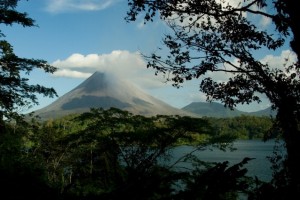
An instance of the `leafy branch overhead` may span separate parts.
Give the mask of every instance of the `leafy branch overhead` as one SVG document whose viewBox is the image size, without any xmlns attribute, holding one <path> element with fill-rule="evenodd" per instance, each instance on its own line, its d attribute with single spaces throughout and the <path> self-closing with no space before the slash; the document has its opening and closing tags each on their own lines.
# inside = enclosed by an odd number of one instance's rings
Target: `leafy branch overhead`
<svg viewBox="0 0 300 200">
<path fill-rule="evenodd" d="M 144 14 L 145 22 L 154 20 L 156 15 L 166 22 L 171 31 L 164 37 L 163 41 L 165 45 L 169 50 L 169 54 L 165 57 L 155 54 L 143 56 L 148 60 L 148 66 L 157 70 L 157 73 L 166 73 L 168 81 L 172 81 L 174 86 L 179 87 L 183 82 L 196 78 L 201 78 L 200 86 L 200 90 L 207 94 L 208 100 L 221 100 L 226 106 L 233 107 L 239 103 L 250 103 L 254 101 L 260 102 L 259 97 L 256 93 L 265 93 L 275 105 L 278 100 L 277 94 L 272 93 L 274 87 L 293 87 L 293 91 L 299 85 L 298 80 L 296 75 L 299 71 L 297 64 L 288 66 L 284 69 L 280 66 L 275 67 L 262 63 L 253 56 L 254 52 L 263 49 L 275 50 L 281 47 L 291 34 L 289 23 L 290 21 L 288 13 L 281 12 L 270 14 L 262 9 L 271 9 L 269 4 L 264 1 L 247 1 L 236 6 L 226 3 L 223 4 L 218 1 L 188 1 L 184 0 L 170 1 L 148 1 L 130 0 L 129 5 L 130 9 L 127 14 L 126 21 L 134 21 L 139 14 Z M 252 21 L 244 16 L 257 15 L 268 18 L 274 22 L 278 34 L 271 33 L 266 30 L 262 30 Z M 207 76 L 208 72 L 223 72 L 230 73 L 231 77 L 225 82 L 220 83 Z M 273 6 L 275 10 L 285 9 L 279 2 Z M 288 71 L 294 73 L 285 73 Z M 255 10 L 255 6 L 259 8 Z"/>
<path fill-rule="evenodd" d="M 29 84 L 29 76 L 32 71 L 39 68 L 47 73 L 54 73 L 57 69 L 50 65 L 45 60 L 37 59 L 20 58 L 14 53 L 12 45 L 8 41 L 4 40 L 5 36 L 0 30 L 0 79 L 0 120 L 4 117 L 8 118 L 13 116 L 18 115 L 17 110 L 21 108 L 27 108 L 34 104 L 39 104 L 36 94 L 43 94 L 44 96 L 53 97 L 57 96 L 57 95 L 54 89 L 43 86 L 39 84 Z M 7 25 L 20 24 L 25 27 L 30 27 L 35 26 L 34 20 L 28 17 L 26 13 L 21 13 L 15 10 L 18 1 L 0 1 L 0 24 Z"/>
<path fill-rule="evenodd" d="M 180 87 L 183 82 L 195 79 L 199 79 L 199 88 L 201 92 L 205 93 L 208 101 L 219 100 L 227 107 L 232 108 L 239 104 L 249 104 L 253 102 L 261 103 L 261 96 L 267 97 L 273 109 L 277 111 L 276 122 L 273 129 L 281 133 L 285 141 L 288 154 L 284 165 L 289 178 L 288 184 L 291 191 L 287 192 L 282 192 L 283 196 L 292 194 L 300 196 L 299 146 L 300 138 L 300 81 L 299 77 L 300 39 L 299 24 L 300 18 L 296 1 L 274 0 L 270 1 L 262 0 L 231 1 L 205 0 L 155 0 L 151 1 L 137 0 L 128 0 L 129 9 L 125 18 L 129 22 L 134 21 L 142 15 L 145 23 L 161 19 L 170 29 L 163 39 L 163 43 L 167 50 L 167 54 L 161 47 L 163 51 L 144 56 L 148 63 L 147 67 L 156 69 L 156 74 L 161 73 L 165 75 L 167 80 L 172 82 L 175 87 Z M 276 51 L 282 50 L 282 48 L 290 48 L 291 54 L 295 55 L 295 61 L 286 56 L 284 64 L 277 63 L 273 64 L 261 61 L 256 55 L 262 55 L 262 53 L 272 54 Z M 270 20 L 270 24 L 267 28 L 258 25 L 257 19 Z M 216 74 L 221 75 L 223 80 L 216 79 Z M 285 183 L 277 188 L 286 188 Z M 285 47 L 287 43 L 290 47 Z"/>
</svg>

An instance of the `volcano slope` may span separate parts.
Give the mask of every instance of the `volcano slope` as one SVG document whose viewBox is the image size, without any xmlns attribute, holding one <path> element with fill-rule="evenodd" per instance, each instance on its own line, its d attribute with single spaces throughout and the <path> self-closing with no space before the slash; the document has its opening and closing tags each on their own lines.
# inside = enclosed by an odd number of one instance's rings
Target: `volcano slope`
<svg viewBox="0 0 300 200">
<path fill-rule="evenodd" d="M 133 114 L 146 116 L 165 115 L 176 115 L 183 116 L 200 117 L 199 115 L 173 107 L 166 103 L 146 93 L 135 86 L 135 85 L 120 79 L 116 80 L 106 74 L 99 72 L 95 72 L 95 73 L 79 85 L 59 98 L 51 104 L 41 109 L 35 111 L 34 115 L 38 116 L 42 119 L 57 118 L 71 114 L 78 114 L 90 111 L 91 108 L 100 108 L 107 109 L 112 107 L 127 111 Z"/>
</svg>

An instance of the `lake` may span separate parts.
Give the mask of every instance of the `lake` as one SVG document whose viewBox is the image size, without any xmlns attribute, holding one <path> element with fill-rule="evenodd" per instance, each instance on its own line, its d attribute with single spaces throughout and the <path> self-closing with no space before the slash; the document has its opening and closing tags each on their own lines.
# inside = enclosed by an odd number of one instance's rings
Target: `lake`
<svg viewBox="0 0 300 200">
<path fill-rule="evenodd" d="M 267 158 L 267 156 L 272 156 L 273 154 L 275 144 L 275 140 L 271 140 L 266 142 L 259 140 L 238 140 L 233 143 L 233 147 L 238 150 L 232 151 L 227 151 L 225 152 L 215 148 L 212 152 L 211 150 L 198 151 L 192 154 L 196 155 L 200 159 L 204 161 L 218 162 L 229 161 L 230 165 L 232 165 L 241 162 L 245 157 L 256 158 L 249 161 L 245 166 L 248 170 L 247 175 L 252 176 L 256 176 L 263 181 L 267 181 L 271 180 L 272 176 L 271 164 Z M 193 147 L 189 146 L 181 146 L 174 149 L 173 154 L 175 160 L 179 158 L 183 155 L 191 151 L 192 151 Z M 286 152 L 282 147 L 281 150 L 282 152 Z"/>
</svg>

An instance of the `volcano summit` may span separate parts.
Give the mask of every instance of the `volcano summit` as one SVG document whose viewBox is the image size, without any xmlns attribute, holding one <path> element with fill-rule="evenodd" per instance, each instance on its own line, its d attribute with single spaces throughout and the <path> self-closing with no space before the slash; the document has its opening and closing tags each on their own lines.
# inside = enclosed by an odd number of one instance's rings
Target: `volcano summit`
<svg viewBox="0 0 300 200">
<path fill-rule="evenodd" d="M 35 111 L 35 115 L 39 115 L 42 119 L 57 118 L 70 114 L 88 112 L 92 108 L 100 108 L 107 109 L 113 107 L 131 112 L 132 114 L 148 116 L 163 115 L 174 115 L 200 117 L 195 114 L 170 106 L 170 105 L 147 94 L 130 83 L 120 79 L 116 80 L 105 74 L 100 72 L 96 72 L 82 83 L 72 90 L 65 94 L 49 105 L 41 109 Z"/>
</svg>

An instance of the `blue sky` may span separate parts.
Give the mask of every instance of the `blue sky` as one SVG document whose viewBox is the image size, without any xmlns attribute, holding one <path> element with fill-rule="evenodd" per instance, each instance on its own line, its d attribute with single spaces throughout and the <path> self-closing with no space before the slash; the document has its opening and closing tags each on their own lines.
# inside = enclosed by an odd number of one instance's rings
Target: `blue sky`
<svg viewBox="0 0 300 200">
<path fill-rule="evenodd" d="M 132 82 L 145 91 L 155 97 L 177 108 L 181 108 L 192 102 L 199 101 L 205 101 L 205 96 L 199 92 L 198 86 L 200 81 L 191 81 L 184 84 L 182 88 L 176 89 L 169 84 L 165 83 L 163 78 L 155 76 L 153 70 L 146 68 L 146 61 L 139 55 L 139 51 L 145 54 L 155 51 L 158 47 L 162 46 L 162 37 L 168 30 L 167 26 L 161 21 L 157 20 L 154 22 L 143 25 L 142 18 L 138 18 L 136 22 L 131 23 L 127 23 L 124 18 L 128 9 L 127 0 L 31 0 L 27 1 L 20 1 L 17 10 L 28 13 L 29 17 L 33 18 L 39 27 L 31 27 L 27 28 L 17 25 L 10 27 L 0 26 L 8 41 L 13 45 L 15 53 L 20 57 L 43 59 L 59 69 L 55 74 L 51 75 L 38 70 L 33 72 L 30 76 L 31 83 L 38 83 L 55 89 L 60 97 L 81 83 L 95 71 L 100 71 L 113 73 L 118 78 L 126 79 Z M 292 55 L 286 46 L 279 51 L 268 54 L 260 54 L 260 58 L 271 64 L 283 63 L 285 57 Z M 23 110 L 26 112 L 41 108 L 56 100 L 56 98 L 45 98 L 39 95 L 39 100 L 40 104 L 28 110 Z M 268 102 L 266 101 L 258 105 L 254 105 L 238 107 L 240 110 L 251 111 L 259 110 L 269 106 Z M 269 22 L 259 19 L 262 25 L 261 26 L 267 27 Z"/>
</svg>

